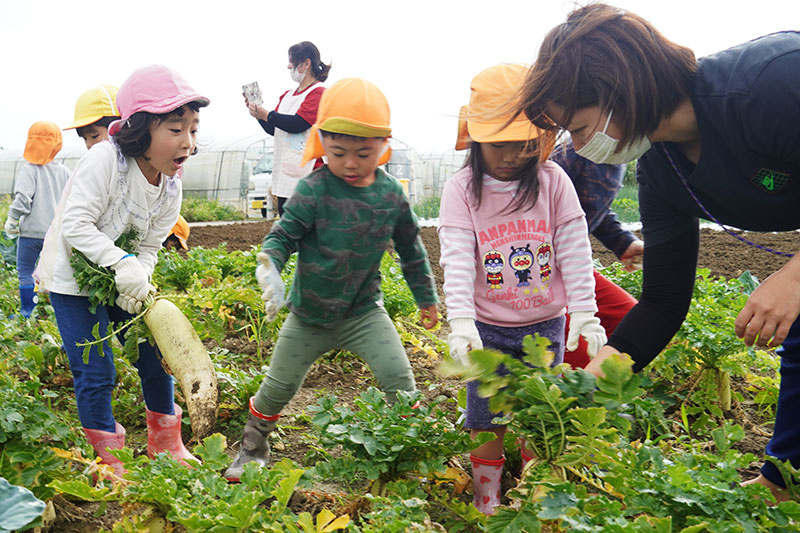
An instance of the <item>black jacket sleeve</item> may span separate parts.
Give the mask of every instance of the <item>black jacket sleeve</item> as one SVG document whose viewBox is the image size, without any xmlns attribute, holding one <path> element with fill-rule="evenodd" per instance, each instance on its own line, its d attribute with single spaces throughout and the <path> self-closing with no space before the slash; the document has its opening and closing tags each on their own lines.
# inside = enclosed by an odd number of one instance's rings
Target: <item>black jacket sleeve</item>
<svg viewBox="0 0 800 533">
<path fill-rule="evenodd" d="M 266 132 L 273 135 L 275 127 L 289 133 L 300 133 L 310 128 L 312 125 L 298 115 L 293 115 L 283 114 L 272 111 L 268 115 L 268 120 L 266 121 L 259 119 L 259 123 Z"/>
<path fill-rule="evenodd" d="M 699 227 L 697 223 L 675 237 L 656 245 L 648 246 L 646 238 L 643 262 L 643 286 L 640 300 L 628 313 L 609 338 L 608 344 L 620 351 L 629 354 L 635 362 L 633 369 L 638 372 L 653 360 L 669 342 L 680 327 L 688 311 L 693 293 L 699 246 Z"/>
</svg>

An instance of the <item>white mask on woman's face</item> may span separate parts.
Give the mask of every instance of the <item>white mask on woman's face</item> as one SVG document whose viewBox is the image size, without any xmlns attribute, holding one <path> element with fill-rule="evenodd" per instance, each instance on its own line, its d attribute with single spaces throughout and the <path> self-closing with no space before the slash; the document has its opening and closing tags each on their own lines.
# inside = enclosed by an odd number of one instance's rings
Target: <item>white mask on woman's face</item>
<svg viewBox="0 0 800 533">
<path fill-rule="evenodd" d="M 295 66 L 290 72 L 290 76 L 293 81 L 297 83 L 301 83 L 305 77 L 305 73 L 300 73 L 298 70 L 298 66 Z"/>
<path fill-rule="evenodd" d="M 595 132 L 591 139 L 580 149 L 575 151 L 578 155 L 587 159 L 597 164 L 623 164 L 637 159 L 650 149 L 651 145 L 649 139 L 645 136 L 635 139 L 619 152 L 615 153 L 619 141 L 606 134 L 607 129 L 613 113 L 613 108 L 609 113 L 607 121 L 602 132 Z"/>
</svg>

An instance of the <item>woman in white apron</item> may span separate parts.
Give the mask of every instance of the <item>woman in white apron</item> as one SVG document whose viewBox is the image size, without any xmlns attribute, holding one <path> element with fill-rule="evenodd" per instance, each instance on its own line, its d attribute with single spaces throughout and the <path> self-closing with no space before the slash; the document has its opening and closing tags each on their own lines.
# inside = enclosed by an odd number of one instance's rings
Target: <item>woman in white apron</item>
<svg viewBox="0 0 800 533">
<path fill-rule="evenodd" d="M 257 119 L 264 130 L 274 136 L 274 162 L 272 176 L 272 194 L 276 195 L 279 215 L 283 215 L 283 205 L 292 194 L 297 182 L 323 163 L 319 159 L 304 166 L 300 164 L 305 145 L 307 131 L 316 120 L 318 105 L 324 89 L 322 84 L 328 77 L 330 66 L 321 62 L 319 50 L 312 42 L 304 41 L 290 47 L 288 51 L 290 76 L 298 85 L 296 89 L 287 91 L 282 94 L 274 111 L 269 111 L 262 106 L 245 101 L 251 115 Z"/>
</svg>

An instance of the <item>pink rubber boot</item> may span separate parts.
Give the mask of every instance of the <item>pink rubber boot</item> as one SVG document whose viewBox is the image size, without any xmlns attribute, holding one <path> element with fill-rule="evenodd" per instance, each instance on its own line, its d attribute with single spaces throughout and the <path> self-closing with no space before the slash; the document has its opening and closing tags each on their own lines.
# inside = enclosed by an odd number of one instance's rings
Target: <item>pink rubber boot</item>
<svg viewBox="0 0 800 533">
<path fill-rule="evenodd" d="M 521 445 L 520 447 L 521 461 L 522 459 L 521 469 L 523 472 L 527 465 L 532 459 L 533 457 L 526 452 L 525 448 Z"/>
<path fill-rule="evenodd" d="M 147 447 L 148 455 L 151 459 L 158 453 L 166 451 L 175 459 L 185 466 L 191 467 L 186 461 L 191 459 L 199 462 L 185 447 L 182 441 L 181 430 L 182 409 L 175 403 L 174 407 L 175 415 L 162 414 L 146 409 L 146 414 L 148 433 L 148 443 Z"/>
<path fill-rule="evenodd" d="M 473 504 L 478 510 L 487 515 L 493 514 L 495 509 L 500 503 L 501 481 L 505 459 L 504 457 L 495 460 L 483 459 L 470 455 L 470 459 L 472 464 L 473 484 Z"/>
<path fill-rule="evenodd" d="M 106 449 L 119 449 L 124 447 L 126 431 L 124 427 L 116 421 L 116 430 L 114 433 L 105 431 L 85 428 L 83 430 L 89 443 L 95 451 L 97 456 L 101 458 L 101 462 L 112 467 L 116 475 L 120 477 L 127 472 L 121 461 L 109 453 Z"/>
</svg>

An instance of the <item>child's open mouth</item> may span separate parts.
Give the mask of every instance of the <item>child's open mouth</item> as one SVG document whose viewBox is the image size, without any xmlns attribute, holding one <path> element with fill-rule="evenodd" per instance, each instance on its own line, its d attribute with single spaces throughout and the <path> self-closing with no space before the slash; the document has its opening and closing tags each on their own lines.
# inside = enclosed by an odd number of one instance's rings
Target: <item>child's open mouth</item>
<svg viewBox="0 0 800 533">
<path fill-rule="evenodd" d="M 183 163 L 189 158 L 187 157 L 181 157 L 173 160 L 174 164 L 176 168 L 180 168 Z"/>
</svg>

